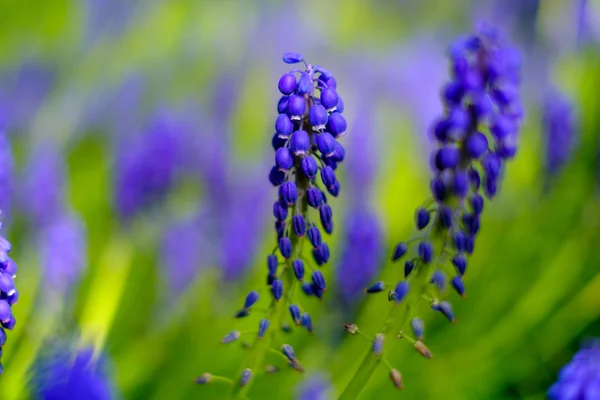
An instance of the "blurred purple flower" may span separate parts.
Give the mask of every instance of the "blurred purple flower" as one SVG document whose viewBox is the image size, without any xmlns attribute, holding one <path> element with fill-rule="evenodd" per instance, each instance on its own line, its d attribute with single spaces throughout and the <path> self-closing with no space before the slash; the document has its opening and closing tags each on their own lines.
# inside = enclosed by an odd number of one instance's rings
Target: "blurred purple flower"
<svg viewBox="0 0 600 400">
<path fill-rule="evenodd" d="M 13 183 L 12 178 L 13 174 L 14 164 L 11 147 L 5 131 L 0 124 L 0 210 L 5 213 L 9 214 L 12 197 L 13 187 Z"/>
<path fill-rule="evenodd" d="M 571 361 L 561 369 L 557 381 L 552 385 L 548 391 L 548 397 L 552 400 L 595 400 L 600 398 L 600 340 L 594 340 L 577 352 Z"/>
<path fill-rule="evenodd" d="M 574 108 L 570 100 L 556 90 L 553 90 L 544 97 L 543 114 L 543 123 L 546 142 L 546 169 L 551 174 L 555 174 L 564 167 L 573 151 L 576 139 L 576 124 Z"/>
<path fill-rule="evenodd" d="M 40 231 L 38 236 L 39 244 L 40 260 L 43 270 L 44 282 L 49 290 L 56 293 L 63 294 L 79 279 L 87 262 L 87 238 L 84 224 L 74 215 L 63 214 L 55 217 L 51 222 Z"/>
<path fill-rule="evenodd" d="M 322 375 L 313 375 L 305 380 L 296 387 L 295 391 L 296 393 L 295 400 L 326 400 L 331 398 L 331 386 L 329 380 Z"/>
<path fill-rule="evenodd" d="M 39 361 L 34 368 L 34 378 L 35 389 L 38 397 L 45 400 L 84 399 L 89 400 L 109 400 L 115 398 L 112 384 L 107 372 L 104 358 L 93 359 L 94 348 L 85 348 L 78 351 L 73 361 L 70 351 L 58 351 L 50 357 Z"/>
<path fill-rule="evenodd" d="M 84 4 L 86 36 L 88 44 L 105 36 L 120 36 L 125 30 L 134 16 L 136 9 L 142 6 L 143 2 L 131 2 L 119 0 L 85 0 Z"/>
</svg>

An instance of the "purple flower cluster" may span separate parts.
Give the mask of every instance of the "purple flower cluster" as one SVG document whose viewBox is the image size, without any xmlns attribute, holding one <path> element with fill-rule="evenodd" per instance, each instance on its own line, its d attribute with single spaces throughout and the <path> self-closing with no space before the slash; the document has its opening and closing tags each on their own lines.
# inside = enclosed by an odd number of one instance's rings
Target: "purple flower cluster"
<svg viewBox="0 0 600 400">
<path fill-rule="evenodd" d="M 2 355 L 2 348 L 6 342 L 7 338 L 5 329 L 11 330 L 15 327 L 16 321 L 12 311 L 12 307 L 17 301 L 19 297 L 19 293 L 15 287 L 14 278 L 16 278 L 17 264 L 7 255 L 11 250 L 11 243 L 0 234 L 0 326 L 0 360 Z M 0 374 L 2 371 L 2 366 L 0 362 Z M 0 222 L 0 228 L 2 227 Z"/>
<path fill-rule="evenodd" d="M 600 398 L 600 341 L 595 340 L 577 352 L 571 361 L 561 369 L 557 380 L 548 390 L 548 398 L 552 400 L 592 400 Z"/>
</svg>

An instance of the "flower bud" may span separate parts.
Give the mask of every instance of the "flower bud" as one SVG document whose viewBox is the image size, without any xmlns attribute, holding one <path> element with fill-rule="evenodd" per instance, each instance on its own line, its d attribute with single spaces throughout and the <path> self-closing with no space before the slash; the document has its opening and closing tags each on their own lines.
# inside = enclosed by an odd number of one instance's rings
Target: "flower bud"
<svg viewBox="0 0 600 400">
<path fill-rule="evenodd" d="M 421 354 L 424 357 L 428 359 L 432 358 L 432 354 L 430 350 L 428 348 L 422 341 L 419 340 L 415 342 L 414 346 L 415 350 Z"/>
<path fill-rule="evenodd" d="M 264 318 L 259 321 L 259 328 L 257 337 L 260 339 L 264 336 L 265 332 L 268 328 L 270 324 L 269 320 L 265 318 Z"/>
<path fill-rule="evenodd" d="M 394 385 L 397 389 L 403 389 L 403 385 L 401 373 L 396 369 L 391 369 L 389 375 L 390 379 Z"/>
<path fill-rule="evenodd" d="M 242 387 L 246 386 L 252 377 L 253 374 L 251 369 L 246 368 L 246 369 L 243 370 L 240 381 L 240 386 Z"/>
<path fill-rule="evenodd" d="M 372 350 L 374 354 L 378 357 L 381 356 L 383 348 L 385 337 L 382 333 L 377 333 L 379 334 L 376 334 L 372 344 Z"/>
<path fill-rule="evenodd" d="M 239 339 L 240 335 L 240 332 L 236 330 L 234 330 L 225 335 L 221 341 L 221 343 L 225 344 L 233 342 Z"/>
<path fill-rule="evenodd" d="M 364 290 L 366 294 L 367 293 L 377 293 L 382 291 L 385 290 L 385 283 L 382 281 L 381 281 L 376 282 L 376 283 Z"/>
</svg>

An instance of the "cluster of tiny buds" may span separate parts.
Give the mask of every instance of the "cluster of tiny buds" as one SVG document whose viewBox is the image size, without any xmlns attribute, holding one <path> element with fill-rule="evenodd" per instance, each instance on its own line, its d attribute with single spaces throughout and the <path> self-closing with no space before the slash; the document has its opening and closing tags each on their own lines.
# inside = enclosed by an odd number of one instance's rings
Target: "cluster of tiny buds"
<svg viewBox="0 0 600 400">
<path fill-rule="evenodd" d="M 5 329 L 12 330 L 16 324 L 16 320 L 12 312 L 12 306 L 18 301 L 19 293 L 15 287 L 14 278 L 16 278 L 17 268 L 17 264 L 7 255 L 11 250 L 11 246 L 10 242 L 0 235 L 0 327 L 0 360 L 2 357 L 2 349 L 6 342 L 7 338 Z M 2 366 L 0 362 L 0 374 L 2 371 Z M 3 226 L 0 221 L 0 228 Z"/>
</svg>

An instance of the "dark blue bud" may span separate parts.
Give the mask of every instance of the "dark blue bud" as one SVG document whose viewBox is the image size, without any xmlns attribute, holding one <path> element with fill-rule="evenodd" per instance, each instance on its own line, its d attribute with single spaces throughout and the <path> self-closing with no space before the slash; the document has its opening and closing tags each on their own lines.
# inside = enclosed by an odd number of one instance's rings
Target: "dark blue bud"
<svg viewBox="0 0 600 400">
<path fill-rule="evenodd" d="M 259 294 L 255 291 L 251 291 L 247 296 L 245 300 L 244 307 L 246 309 L 251 307 L 257 302 L 259 298 Z"/>
<path fill-rule="evenodd" d="M 275 133 L 272 139 L 272 146 L 275 151 L 279 149 L 280 148 L 285 146 L 287 142 L 287 138 L 285 137 L 280 136 L 279 134 Z"/>
<path fill-rule="evenodd" d="M 437 169 L 441 171 L 447 169 L 452 169 L 456 167 L 460 159 L 460 154 L 459 150 L 455 147 L 445 146 L 438 150 L 435 156 L 435 165 Z"/>
<path fill-rule="evenodd" d="M 297 187 L 296 187 L 295 183 L 291 182 L 286 182 L 281 185 L 279 190 L 279 194 L 282 200 L 290 206 L 292 206 L 296 201 L 298 197 Z"/>
<path fill-rule="evenodd" d="M 8 302 L 4 300 L 0 300 L 0 322 L 1 322 L 3 326 L 11 321 L 12 316 L 13 318 L 11 306 Z"/>
<path fill-rule="evenodd" d="M 286 113 L 288 108 L 289 96 L 285 95 L 281 97 L 278 103 L 277 109 L 278 113 Z"/>
<path fill-rule="evenodd" d="M 433 274 L 431 278 L 430 283 L 431 283 L 436 286 L 439 291 L 444 290 L 445 286 L 446 278 L 445 274 L 441 271 L 440 270 L 436 270 Z"/>
<path fill-rule="evenodd" d="M 309 229 L 308 228 L 307 235 L 311 243 L 314 248 L 319 247 L 322 243 L 322 238 L 321 234 L 319 230 L 316 226 L 312 225 Z"/>
<path fill-rule="evenodd" d="M 284 220 L 276 220 L 275 223 L 275 230 L 277 234 L 278 239 L 283 236 L 284 231 L 286 226 L 286 221 Z"/>
<path fill-rule="evenodd" d="M 310 155 L 306 155 L 301 161 L 301 169 L 303 173 L 309 180 L 313 180 L 315 177 L 318 171 L 318 165 L 315 159 Z"/>
<path fill-rule="evenodd" d="M 340 185 L 339 181 L 336 180 L 332 187 L 328 187 L 327 190 L 332 196 L 337 197 L 339 194 L 341 188 Z"/>
<path fill-rule="evenodd" d="M 301 215 L 295 215 L 292 220 L 292 224 L 294 232 L 298 237 L 303 237 L 306 232 L 306 223 L 304 217 Z"/>
<path fill-rule="evenodd" d="M 447 119 L 448 123 L 448 130 L 447 137 L 456 140 L 462 140 L 469 129 L 470 123 L 470 116 L 464 109 L 460 108 L 453 108 L 450 112 Z"/>
<path fill-rule="evenodd" d="M 298 81 L 297 92 L 300 94 L 306 94 L 311 93 L 314 89 L 313 80 L 312 82 L 311 76 L 309 73 L 305 72 L 301 74 L 301 76 L 299 82 Z"/>
<path fill-rule="evenodd" d="M 336 89 L 327 87 L 322 89 L 320 97 L 321 103 L 329 112 L 333 111 L 336 109 L 338 102 L 338 95 Z"/>
<path fill-rule="evenodd" d="M 376 334 L 372 344 L 372 350 L 375 355 L 375 356 L 379 357 L 382 353 L 385 337 L 382 333 L 377 333 L 379 334 Z"/>
<path fill-rule="evenodd" d="M 2 321 L 1 324 L 1 325 L 4 329 L 13 330 L 16 324 L 16 320 L 13 314 L 10 318 L 7 322 Z M 1 348 L 0 350 L 1 352 Z"/>
<path fill-rule="evenodd" d="M 238 311 L 237 311 L 235 315 L 235 318 L 242 318 L 246 317 L 250 315 L 250 313 L 248 309 L 242 309 Z"/>
<path fill-rule="evenodd" d="M 421 230 L 425 228 L 428 224 L 430 220 L 430 214 L 426 209 L 422 208 L 418 208 L 416 212 L 415 217 L 417 228 L 419 230 Z"/>
<path fill-rule="evenodd" d="M 321 271 L 317 270 L 318 271 L 314 271 L 311 277 L 313 284 L 320 288 L 321 290 L 325 291 L 326 289 L 326 284 L 325 279 Z"/>
<path fill-rule="evenodd" d="M 482 157 L 486 152 L 488 148 L 488 143 L 487 139 L 485 135 L 479 132 L 475 132 L 469 136 L 466 140 L 465 145 L 465 149 L 468 156 L 473 159 L 478 159 Z"/>
<path fill-rule="evenodd" d="M 448 131 L 450 127 L 450 126 L 449 122 L 445 119 L 441 119 L 436 122 L 436 123 L 433 129 L 434 135 L 438 141 L 442 142 L 442 143 L 446 141 L 448 136 Z"/>
<path fill-rule="evenodd" d="M 476 193 L 471 196 L 470 202 L 474 214 L 481 214 L 484 206 L 484 201 L 482 196 Z"/>
<path fill-rule="evenodd" d="M 274 280 L 271 286 L 271 291 L 275 300 L 278 301 L 280 300 L 283 294 L 283 284 L 281 280 Z"/>
<path fill-rule="evenodd" d="M 288 210 L 287 205 L 282 205 L 280 201 L 275 201 L 273 207 L 273 214 L 275 218 L 279 221 L 283 221 L 287 218 L 288 214 Z"/>
<path fill-rule="evenodd" d="M 416 265 L 416 263 L 412 260 L 407 260 L 404 265 L 404 274 L 405 278 L 409 276 L 412 271 L 413 271 Z"/>
<path fill-rule="evenodd" d="M 212 375 L 209 373 L 205 373 L 195 379 L 195 383 L 198 384 L 209 384 L 213 379 L 213 375 Z"/>
<path fill-rule="evenodd" d="M 327 69 L 319 65 L 314 65 L 314 67 L 315 71 L 320 73 L 319 79 L 325 82 L 326 81 L 332 79 L 335 81 L 335 79 L 333 79 L 333 74 Z"/>
<path fill-rule="evenodd" d="M 333 214 L 331 206 L 327 204 L 323 204 L 319 209 L 320 219 L 323 226 L 326 230 L 327 232 L 326 226 L 332 224 L 332 214 Z"/>
<path fill-rule="evenodd" d="M 294 304 L 293 304 L 289 306 L 289 310 L 292 318 L 295 324 L 298 325 L 300 324 L 300 318 L 301 318 L 300 314 L 301 314 L 300 310 L 298 306 Z"/>
<path fill-rule="evenodd" d="M 295 155 L 304 155 L 308 150 L 310 146 L 310 140 L 309 136 L 307 132 L 303 130 L 299 130 L 294 132 L 290 141 L 290 148 L 291 152 Z"/>
<path fill-rule="evenodd" d="M 293 270 L 295 275 L 298 280 L 302 281 L 304 278 L 305 270 L 304 265 L 302 260 L 298 259 L 297 259 L 292 262 L 292 264 Z"/>
<path fill-rule="evenodd" d="M 496 150 L 499 157 L 503 159 L 508 159 L 512 158 L 516 155 L 517 149 L 518 140 L 516 134 L 511 134 L 506 136 L 497 142 L 497 146 Z"/>
<path fill-rule="evenodd" d="M 486 196 L 490 199 L 494 197 L 497 191 L 497 188 L 496 179 L 495 179 L 487 177 L 486 178 L 484 182 L 484 189 Z"/>
<path fill-rule="evenodd" d="M 433 249 L 431 244 L 427 242 L 420 242 L 418 246 L 418 253 L 423 262 L 427 264 L 427 263 L 432 262 L 431 261 L 433 257 Z"/>
<path fill-rule="evenodd" d="M 517 100 L 519 96 L 517 88 L 513 85 L 507 84 L 500 87 L 495 87 L 492 92 L 492 96 L 497 103 L 502 106 L 506 106 L 510 105 L 513 101 Z"/>
<path fill-rule="evenodd" d="M 259 321 L 259 325 L 258 336 L 257 334 L 258 339 L 261 339 L 264 335 L 270 324 L 269 320 L 265 318 L 264 318 Z"/>
<path fill-rule="evenodd" d="M 312 333 L 313 331 L 313 325 L 312 320 L 309 314 L 305 312 L 305 313 L 302 314 L 301 319 L 301 325 L 305 327 L 309 333 Z"/>
<path fill-rule="evenodd" d="M 304 282 L 301 287 L 302 291 L 307 295 L 310 296 L 314 295 L 312 288 L 312 284 L 307 282 Z"/>
<path fill-rule="evenodd" d="M 322 202 L 323 204 L 327 204 L 328 203 L 326 194 L 322 191 L 321 190 L 322 198 Z"/>
<path fill-rule="evenodd" d="M 343 115 L 339 112 L 332 112 L 329 117 L 327 127 L 328 131 L 335 137 L 343 135 L 347 128 L 347 123 Z"/>
<path fill-rule="evenodd" d="M 458 231 L 454 233 L 453 241 L 456 248 L 459 252 L 463 252 L 466 251 L 467 246 L 466 241 L 467 243 L 467 237 L 464 232 L 460 231 Z"/>
<path fill-rule="evenodd" d="M 294 361 L 296 360 L 296 356 L 293 347 L 288 344 L 284 344 L 281 348 L 282 353 L 287 357 L 289 361 Z"/>
<path fill-rule="evenodd" d="M 278 88 L 281 93 L 285 95 L 288 95 L 294 92 L 297 83 L 295 75 L 291 73 L 287 73 L 281 76 L 278 84 Z"/>
<path fill-rule="evenodd" d="M 443 91 L 443 98 L 445 102 L 449 105 L 458 105 L 461 103 L 464 93 L 464 89 L 461 83 L 457 81 L 452 81 L 446 85 Z"/>
<path fill-rule="evenodd" d="M 341 162 L 344 160 L 345 156 L 345 150 L 343 146 L 338 142 L 336 141 L 334 144 L 334 151 L 330 158 L 334 161 L 337 162 Z"/>
<path fill-rule="evenodd" d="M 319 208 L 323 202 L 323 198 L 322 193 L 319 189 L 315 187 L 312 187 L 308 189 L 307 188 L 306 195 L 308 205 L 314 208 Z"/>
<path fill-rule="evenodd" d="M 314 296 L 318 298 L 318 299 L 322 299 L 324 294 L 324 290 L 323 290 L 315 284 L 313 283 L 311 283 L 311 290 Z"/>
<path fill-rule="evenodd" d="M 236 330 L 230 332 L 223 337 L 221 341 L 222 344 L 226 344 L 231 343 L 239 339 L 240 335 L 240 332 Z"/>
<path fill-rule="evenodd" d="M 343 113 L 345 108 L 345 106 L 342 98 L 338 94 L 338 102 L 336 110 L 339 113 Z"/>
<path fill-rule="evenodd" d="M 252 377 L 253 374 L 251 370 L 247 368 L 243 370 L 240 381 L 240 386 L 242 387 L 246 386 Z"/>
<path fill-rule="evenodd" d="M 453 287 L 456 291 L 461 297 L 465 295 L 465 289 L 464 284 L 460 276 L 456 276 L 451 279 L 451 283 Z"/>
<path fill-rule="evenodd" d="M 275 129 L 278 134 L 282 136 L 289 136 L 293 132 L 294 126 L 293 122 L 292 122 L 287 114 L 283 113 L 277 117 L 275 124 Z"/>
<path fill-rule="evenodd" d="M 292 120 L 300 120 L 304 114 L 306 109 L 306 104 L 304 96 L 294 94 L 289 97 L 288 103 L 287 112 L 291 119 Z"/>
<path fill-rule="evenodd" d="M 7 336 L 5 331 L 3 330 L 5 329 L 0 328 L 0 347 L 1 349 L 3 345 L 4 346 L 7 340 Z"/>
<path fill-rule="evenodd" d="M 461 276 L 465 274 L 467 265 L 467 261 L 465 257 L 461 254 L 458 254 L 453 257 L 452 262 L 455 267 L 457 271 Z"/>
<path fill-rule="evenodd" d="M 466 236 L 465 243 L 465 250 L 468 254 L 472 254 L 474 250 L 474 246 L 475 242 L 474 236 Z"/>
<path fill-rule="evenodd" d="M 283 62 L 287 64 L 293 64 L 298 63 L 303 61 L 303 56 L 299 53 L 290 52 L 286 52 L 283 57 Z"/>
<path fill-rule="evenodd" d="M 453 177 L 453 191 L 456 196 L 460 198 L 464 198 L 468 194 L 469 188 L 469 184 L 467 174 L 461 171 L 456 171 Z"/>
<path fill-rule="evenodd" d="M 490 130 L 494 137 L 498 140 L 500 140 L 516 131 L 516 125 L 510 119 L 505 116 L 501 114 L 496 114 L 492 123 L 491 122 Z"/>
<path fill-rule="evenodd" d="M 480 228 L 480 220 L 479 215 L 473 214 L 464 214 L 462 219 L 466 234 L 474 235 L 478 233 Z"/>
<path fill-rule="evenodd" d="M 443 301 L 439 303 L 435 302 L 431 304 L 431 308 L 436 311 L 438 311 L 444 315 L 450 322 L 454 322 L 454 316 L 451 304 L 447 301 Z"/>
<path fill-rule="evenodd" d="M 326 156 L 322 157 L 323 163 L 331 168 L 335 171 L 337 169 L 338 165 L 338 164 L 335 160 L 335 154 L 333 153 L 328 156 Z"/>
<path fill-rule="evenodd" d="M 281 237 L 283 238 L 280 238 L 278 243 L 279 247 L 279 249 L 283 257 L 287 259 L 291 257 L 292 249 L 292 245 L 290 239 L 286 237 Z"/>
<path fill-rule="evenodd" d="M 330 87 L 336 89 L 337 87 L 337 83 L 336 79 L 332 76 L 328 77 L 324 75 L 320 75 L 322 76 L 319 76 L 319 80 L 324 83 L 325 83 L 326 87 Z"/>
<path fill-rule="evenodd" d="M 422 340 L 424 336 L 424 323 L 422 319 L 418 318 L 413 318 L 411 321 L 411 327 L 414 335 L 417 340 Z"/>
<path fill-rule="evenodd" d="M 468 171 L 468 175 L 470 183 L 474 190 L 479 190 L 479 188 L 481 183 L 481 179 L 479 173 L 476 169 L 472 168 L 471 167 Z"/>
<path fill-rule="evenodd" d="M 325 156 L 333 154 L 335 147 L 335 140 L 332 135 L 328 132 L 324 132 L 316 135 L 316 141 L 317 147 L 321 153 Z"/>
<path fill-rule="evenodd" d="M 431 189 L 433 197 L 438 201 L 443 201 L 445 198 L 447 193 L 445 184 L 444 183 L 440 178 L 433 178 L 431 181 Z"/>
<path fill-rule="evenodd" d="M 501 166 L 501 160 L 496 154 L 492 153 L 488 153 L 482 160 L 482 166 L 487 176 L 495 180 L 499 175 Z"/>
<path fill-rule="evenodd" d="M 393 254 L 391 260 L 393 262 L 397 261 L 400 259 L 407 253 L 408 249 L 408 245 L 404 242 L 400 242 L 395 246 Z"/>
<path fill-rule="evenodd" d="M 450 228 L 452 225 L 452 210 L 450 207 L 444 206 L 439 206 L 438 211 L 438 213 L 439 223 L 442 228 Z"/>
<path fill-rule="evenodd" d="M 485 120 L 493 113 L 493 107 L 492 103 L 490 99 L 487 95 L 483 94 L 472 100 L 472 107 L 476 117 L 478 121 Z"/>
<path fill-rule="evenodd" d="M 377 282 L 371 286 L 365 289 L 364 292 L 369 294 L 373 293 L 377 293 L 382 291 L 385 290 L 385 285 L 383 281 L 379 281 Z"/>
<path fill-rule="evenodd" d="M 329 248 L 327 244 L 328 243 L 322 242 L 320 246 L 313 249 L 312 252 L 313 257 L 316 263 L 320 266 L 327 263 L 329 259 L 330 255 L 330 253 Z"/>
<path fill-rule="evenodd" d="M 275 275 L 277 270 L 278 265 L 278 261 L 277 256 L 273 255 L 275 254 L 271 254 L 267 256 L 267 261 L 268 273 L 271 275 Z"/>
<path fill-rule="evenodd" d="M 407 281 L 401 281 L 396 285 L 395 289 L 396 297 L 395 302 L 400 302 L 404 300 L 407 295 L 409 291 L 409 285 Z"/>
<path fill-rule="evenodd" d="M 336 177 L 334 172 L 332 168 L 328 166 L 325 166 L 325 167 L 321 169 L 321 177 L 322 181 L 326 188 L 332 188 L 336 181 Z"/>
<path fill-rule="evenodd" d="M 290 149 L 285 147 L 281 147 L 276 152 L 275 159 L 275 163 L 278 168 L 283 171 L 287 171 L 293 167 L 294 163 L 294 159 Z"/>
<path fill-rule="evenodd" d="M 308 119 L 313 128 L 318 131 L 324 129 L 328 121 L 328 114 L 325 108 L 321 104 L 316 104 L 309 109 Z"/>
<path fill-rule="evenodd" d="M 270 171 L 269 176 L 269 180 L 274 186 L 278 186 L 284 183 L 285 179 L 285 173 L 278 168 L 277 166 L 273 166 Z"/>
<path fill-rule="evenodd" d="M 12 295 L 7 296 L 7 302 L 12 306 L 17 303 L 17 302 L 19 298 L 19 294 L 18 290 L 15 290 Z M 1 356 L 0 358 L 1 360 Z"/>
</svg>

